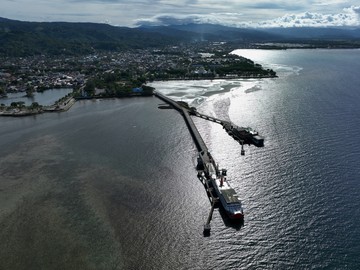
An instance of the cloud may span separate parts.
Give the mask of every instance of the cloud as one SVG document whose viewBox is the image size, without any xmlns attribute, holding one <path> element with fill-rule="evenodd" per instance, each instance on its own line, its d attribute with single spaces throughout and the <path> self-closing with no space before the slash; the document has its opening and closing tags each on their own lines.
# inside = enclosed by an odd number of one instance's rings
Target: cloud
<svg viewBox="0 0 360 270">
<path fill-rule="evenodd" d="M 210 14 L 198 14 L 184 15 L 164 14 L 158 15 L 148 19 L 140 19 L 136 21 L 136 25 L 141 26 L 154 26 L 173 25 L 196 24 L 220 24 L 229 26 L 233 25 L 235 21 L 239 20 L 243 14 L 237 13 L 212 13 Z"/>
<path fill-rule="evenodd" d="M 345 8 L 344 11 L 351 13 L 353 13 L 357 15 L 358 16 L 360 16 L 360 6 L 352 6 L 349 8 Z"/>
<path fill-rule="evenodd" d="M 251 9 L 257 9 L 276 10 L 298 10 L 302 8 L 302 5 L 299 5 L 293 2 L 285 2 L 285 3 L 281 1 L 260 2 L 256 2 L 252 1 L 252 2 L 245 4 L 242 5 L 245 7 Z"/>
<path fill-rule="evenodd" d="M 132 27 L 138 25 L 161 25 L 195 23 L 219 24 L 238 27 L 311 26 L 360 26 L 359 20 L 360 8 L 357 0 L 307 0 L 291 2 L 284 0 L 220 0 L 127 0 L 58 0 L 54 1 L 40 0 L 3 0 L 0 12 L 0 17 L 23 20 L 38 21 L 64 21 L 111 22 L 115 25 L 128 26 Z"/>
<path fill-rule="evenodd" d="M 258 27 L 332 27 L 355 26 L 360 26 L 360 7 L 352 6 L 352 7 L 344 9 L 344 13 L 331 14 L 327 14 L 307 12 L 302 13 L 298 14 L 288 14 L 284 16 L 277 18 L 273 20 L 268 20 L 258 23 L 257 22 Z"/>
<path fill-rule="evenodd" d="M 288 14 L 274 19 L 261 21 L 257 22 L 247 21 L 243 13 L 222 13 L 200 14 L 183 15 L 167 14 L 162 14 L 146 19 L 140 19 L 136 21 L 136 25 L 158 26 L 163 25 L 180 25 L 193 23 L 198 24 L 202 23 L 215 24 L 220 24 L 228 26 L 239 27 L 269 28 L 272 27 L 329 27 L 352 26 L 360 26 L 360 6 L 352 6 L 343 10 L 345 12 L 334 14 L 327 14 L 312 12 L 306 12 L 294 14 Z"/>
<path fill-rule="evenodd" d="M 312 4 L 313 5 L 322 6 L 337 5 L 346 4 L 350 1 L 342 0 L 315 0 Z"/>
</svg>

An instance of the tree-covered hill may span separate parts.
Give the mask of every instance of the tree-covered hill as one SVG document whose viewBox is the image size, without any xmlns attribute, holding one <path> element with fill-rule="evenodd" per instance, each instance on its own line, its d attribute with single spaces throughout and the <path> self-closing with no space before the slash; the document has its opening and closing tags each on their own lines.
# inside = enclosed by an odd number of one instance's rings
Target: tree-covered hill
<svg viewBox="0 0 360 270">
<path fill-rule="evenodd" d="M 0 56 L 25 56 L 41 54 L 61 55 L 65 54 L 72 55 L 88 54 L 97 51 L 119 51 L 131 49 L 141 49 L 155 47 L 162 47 L 166 45 L 177 45 L 182 42 L 223 41 L 229 42 L 239 47 L 255 43 L 271 43 L 275 42 L 292 43 L 304 43 L 311 44 L 315 47 L 360 47 L 360 28 L 307 28 L 303 27 L 262 29 L 239 28 L 208 24 L 194 24 L 159 26 L 141 26 L 137 28 L 121 27 L 112 26 L 107 24 L 91 23 L 45 22 L 24 22 L 0 18 Z"/>
<path fill-rule="evenodd" d="M 24 56 L 38 54 L 79 54 L 90 53 L 96 50 L 123 50 L 131 48 L 138 48 L 155 47 L 170 44 L 175 44 L 179 39 L 173 36 L 166 36 L 160 33 L 150 32 L 132 28 L 111 26 L 106 24 L 86 23 L 48 22 L 26 22 L 3 19 L 0 19 L 0 55 L 13 56 Z"/>
</svg>

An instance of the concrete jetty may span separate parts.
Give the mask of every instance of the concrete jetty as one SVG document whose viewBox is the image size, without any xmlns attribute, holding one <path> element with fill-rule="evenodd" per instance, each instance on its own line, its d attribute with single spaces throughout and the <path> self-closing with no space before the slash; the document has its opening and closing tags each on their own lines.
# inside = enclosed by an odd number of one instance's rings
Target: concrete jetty
<svg viewBox="0 0 360 270">
<path fill-rule="evenodd" d="M 194 140 L 196 146 L 199 152 L 208 152 L 207 146 L 206 145 L 203 140 L 194 123 L 189 114 L 189 109 L 185 108 L 175 101 L 171 99 L 156 91 L 154 94 L 155 96 L 169 104 L 182 114 L 190 132 Z"/>
<path fill-rule="evenodd" d="M 196 108 L 192 108 L 186 103 L 181 101 L 177 102 L 156 91 L 155 90 L 154 95 L 168 104 L 181 113 L 197 148 L 199 154 L 197 167 L 198 173 L 198 177 L 202 182 L 207 193 L 211 204 L 211 209 L 206 222 L 204 225 L 204 235 L 208 235 L 210 232 L 210 223 L 214 209 L 219 201 L 228 215 L 231 219 L 243 220 L 244 215 L 240 200 L 234 189 L 226 182 L 226 169 L 218 169 L 218 165 L 213 158 L 194 123 L 191 116 L 195 116 L 210 121 L 220 124 L 224 128 L 226 132 L 241 144 L 241 155 L 245 155 L 244 144 L 252 144 L 258 147 L 264 146 L 264 138 L 255 131 L 250 128 L 239 127 L 229 121 L 225 121 L 220 119 L 197 112 Z"/>
<path fill-rule="evenodd" d="M 189 109 L 182 106 L 177 102 L 156 91 L 154 94 L 155 96 L 169 104 L 182 114 L 187 125 L 190 133 L 191 134 L 195 144 L 199 153 L 198 165 L 201 165 L 205 174 L 208 175 L 214 173 L 218 174 L 216 163 L 209 151 L 199 132 L 189 114 Z M 211 196 L 215 198 L 210 190 Z"/>
<path fill-rule="evenodd" d="M 177 102 L 169 98 L 158 92 L 153 93 L 155 96 L 169 104 L 182 114 L 199 153 L 198 162 L 198 167 L 202 167 L 198 171 L 198 177 L 202 182 L 208 194 L 211 205 L 210 214 L 209 212 L 208 218 L 204 226 L 204 235 L 209 235 L 210 231 L 210 222 L 212 218 L 212 214 L 216 203 L 218 202 L 218 198 L 213 188 L 210 180 L 210 176 L 215 174 L 219 175 L 220 173 L 216 164 L 200 134 L 189 114 L 189 109 L 182 106 Z"/>
</svg>

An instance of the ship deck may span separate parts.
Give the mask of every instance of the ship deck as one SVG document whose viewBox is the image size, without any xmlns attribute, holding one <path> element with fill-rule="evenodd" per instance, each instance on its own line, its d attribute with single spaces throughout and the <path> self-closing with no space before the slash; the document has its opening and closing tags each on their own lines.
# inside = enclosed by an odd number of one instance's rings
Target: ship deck
<svg viewBox="0 0 360 270">
<path fill-rule="evenodd" d="M 230 204 L 231 203 L 238 203 L 239 201 L 238 196 L 235 191 L 229 184 L 226 180 L 223 181 L 223 185 L 221 187 L 220 185 L 221 183 L 219 178 L 215 180 L 217 186 L 219 190 L 223 196 L 226 202 L 226 203 Z"/>
</svg>

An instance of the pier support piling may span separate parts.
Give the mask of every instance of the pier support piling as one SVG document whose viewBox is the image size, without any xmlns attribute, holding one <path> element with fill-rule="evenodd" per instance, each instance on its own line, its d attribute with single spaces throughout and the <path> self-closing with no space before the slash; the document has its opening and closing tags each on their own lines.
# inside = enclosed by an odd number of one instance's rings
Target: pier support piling
<svg viewBox="0 0 360 270">
<path fill-rule="evenodd" d="M 211 228 L 210 224 L 212 217 L 215 206 L 215 201 L 213 201 L 212 204 L 212 206 L 206 222 L 204 225 L 204 229 L 203 234 L 206 236 L 210 235 L 210 232 Z"/>
</svg>

